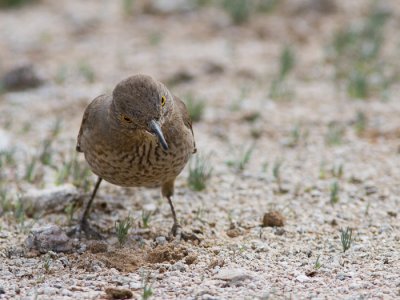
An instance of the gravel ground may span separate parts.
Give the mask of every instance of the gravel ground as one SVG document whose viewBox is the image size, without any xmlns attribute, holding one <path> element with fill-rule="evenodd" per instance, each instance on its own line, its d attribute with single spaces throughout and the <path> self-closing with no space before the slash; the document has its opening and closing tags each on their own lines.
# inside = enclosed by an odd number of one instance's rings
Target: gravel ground
<svg viewBox="0 0 400 300">
<path fill-rule="evenodd" d="M 382 95 L 374 92 L 365 100 L 350 99 L 345 84 L 333 81 L 335 65 L 327 56 L 328 46 L 337 30 L 347 24 L 361 25 L 370 7 L 370 1 L 321 1 L 336 4 L 329 9 L 320 8 L 315 1 L 284 1 L 270 14 L 255 14 L 244 25 L 234 25 L 224 11 L 215 7 L 195 8 L 182 1 L 169 2 L 185 4 L 165 8 L 160 0 L 149 6 L 146 1 L 137 1 L 132 12 L 123 9 L 120 1 L 57 1 L 43 0 L 15 9 L 0 9 L 0 75 L 15 67 L 30 64 L 40 80 L 31 89 L 5 90 L 0 96 L 0 148 L 2 155 L 0 174 L 0 299 L 106 299 L 117 295 L 108 288 L 120 289 L 135 299 L 143 299 L 146 291 L 155 299 L 392 299 L 400 297 L 400 199 L 399 86 L 396 81 Z M 92 214 L 92 223 L 106 236 L 103 241 L 70 239 L 61 235 L 77 221 L 80 209 L 69 218 L 65 211 L 86 199 L 96 179 L 92 176 L 60 176 L 72 157 L 84 107 L 97 95 L 112 90 L 116 83 L 133 73 L 147 73 L 166 83 L 175 94 L 207 103 L 202 119 L 193 125 L 199 153 L 207 156 L 214 169 L 205 190 L 197 192 L 188 188 L 188 167 L 176 181 L 175 207 L 185 230 L 194 232 L 202 241 L 177 241 L 167 237 L 172 221 L 167 200 L 161 199 L 159 189 L 126 189 L 105 183 L 99 191 Z M 382 10 L 392 13 L 384 28 L 383 59 L 396 68 L 400 53 L 398 36 L 400 4 L 388 0 Z M 279 59 L 284 45 L 290 45 L 296 59 L 295 67 L 285 80 L 287 92 L 277 100 L 270 96 L 270 85 L 279 73 Z M 36 229 L 50 224 L 55 228 L 57 242 L 67 249 L 63 252 L 29 249 L 27 239 Z M 115 222 L 128 216 L 134 221 L 125 246 L 119 247 L 114 228 Z M 263 215 L 271 211 L 283 218 L 284 226 L 263 227 Z M 350 248 L 343 252 L 340 232 L 349 227 L 353 234 Z M 143 222 L 143 212 L 151 212 L 148 229 Z M 82 156 L 78 156 L 78 163 L 84 171 L 86 164 Z M 249 160 L 239 167 L 248 148 Z"/>
</svg>

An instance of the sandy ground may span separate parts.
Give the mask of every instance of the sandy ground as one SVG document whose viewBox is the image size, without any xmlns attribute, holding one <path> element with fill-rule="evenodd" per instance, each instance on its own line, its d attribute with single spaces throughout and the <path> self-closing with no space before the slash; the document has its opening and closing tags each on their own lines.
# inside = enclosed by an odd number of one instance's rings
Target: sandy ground
<svg viewBox="0 0 400 300">
<path fill-rule="evenodd" d="M 32 63 L 44 82 L 41 86 L 29 90 L 4 92 L 0 97 L 0 149 L 13 152 L 16 163 L 1 166 L 1 188 L 13 202 L 34 190 L 52 188 L 62 163 L 71 157 L 84 108 L 96 95 L 111 91 L 117 82 L 134 73 L 147 73 L 167 83 L 174 93 L 186 100 L 190 95 L 207 103 L 202 120 L 193 125 L 199 152 L 208 156 L 214 170 L 205 190 L 194 192 L 187 185 L 188 169 L 176 181 L 175 207 L 185 230 L 196 232 L 202 242 L 166 241 L 172 221 L 168 205 L 157 190 L 120 188 L 106 183 L 100 189 L 91 219 L 107 238 L 104 243 L 73 240 L 75 250 L 71 253 L 33 254 L 26 249 L 24 242 L 32 228 L 55 223 L 66 229 L 69 221 L 62 211 L 18 220 L 15 209 L 8 212 L 1 208 L 0 231 L 0 299 L 106 299 L 106 288 L 115 287 L 131 290 L 135 299 L 142 299 L 145 285 L 150 288 L 155 299 L 393 299 L 400 296 L 400 238 L 399 225 L 400 182 L 399 129 L 400 103 L 397 98 L 399 85 L 394 83 L 385 99 L 375 95 L 366 100 L 349 99 L 344 87 L 333 82 L 334 67 L 326 58 L 327 48 L 336 30 L 344 24 L 363 20 L 370 1 L 338 1 L 334 13 L 294 9 L 304 1 L 287 1 L 272 13 L 256 15 L 246 24 L 236 27 L 222 10 L 210 7 L 166 13 L 141 13 L 139 9 L 130 15 L 123 11 L 120 1 L 43 1 L 16 9 L 0 10 L 0 73 L 22 64 Z M 269 97 L 270 86 L 279 69 L 279 57 L 284 44 L 292 45 L 296 58 L 295 70 L 286 78 L 291 93 L 285 100 L 274 100 Z M 37 155 L 58 119 L 61 127 L 51 146 L 52 166 L 35 165 L 36 178 L 30 182 L 26 180 L 26 171 L 33 156 Z M 385 36 L 390 37 L 387 49 L 396 49 L 398 58 L 400 6 L 393 1 L 386 1 L 392 16 L 385 28 Z M 129 215 L 135 220 L 125 247 L 119 248 L 114 231 L 114 222 Z M 284 227 L 261 227 L 263 214 L 270 211 L 278 211 L 285 219 Z M 239 160 L 239 152 L 249 147 L 253 149 L 248 163 L 240 173 L 226 162 Z M 339 230 L 346 227 L 353 228 L 353 242 L 349 250 L 343 253 Z M 328 145 L 331 123 L 342 130 L 337 145 Z M 362 134 L 358 134 L 354 124 L 360 111 L 367 117 L 368 122 Z M 331 190 L 335 182 L 339 184 L 338 202 L 331 205 Z M 152 212 L 149 229 L 143 228 L 142 210 Z M 272 172 L 281 163 L 279 179 Z M 294 140 L 294 128 L 298 128 L 299 138 Z M 331 170 L 341 169 L 341 176 Z M 318 257 L 321 267 L 315 267 Z"/>
</svg>

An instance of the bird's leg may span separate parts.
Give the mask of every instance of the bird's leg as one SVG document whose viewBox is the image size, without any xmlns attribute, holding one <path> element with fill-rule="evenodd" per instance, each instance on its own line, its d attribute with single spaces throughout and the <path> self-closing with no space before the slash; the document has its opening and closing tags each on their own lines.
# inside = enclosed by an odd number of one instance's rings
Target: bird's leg
<svg viewBox="0 0 400 300">
<path fill-rule="evenodd" d="M 169 203 L 171 210 L 172 215 L 174 223 L 172 227 L 171 232 L 173 236 L 177 236 L 178 235 L 178 231 L 181 227 L 177 219 L 176 214 L 172 201 L 172 196 L 168 196 L 167 199 Z"/>
<path fill-rule="evenodd" d="M 200 242 L 200 240 L 196 235 L 192 233 L 188 233 L 184 232 L 181 228 L 182 228 L 177 219 L 175 210 L 172 202 L 172 198 L 174 191 L 174 180 L 171 181 L 163 184 L 162 187 L 162 195 L 166 197 L 169 203 L 174 223 L 171 230 L 171 234 L 176 237 L 177 240 L 196 240 Z"/>
<path fill-rule="evenodd" d="M 98 189 L 102 181 L 102 178 L 100 177 L 98 177 L 98 179 L 96 183 L 90 199 L 89 200 L 87 204 L 81 219 L 81 224 L 86 223 L 87 223 L 87 219 L 90 211 L 90 208 L 95 197 Z"/>
<path fill-rule="evenodd" d="M 87 235 L 96 239 L 101 239 L 102 237 L 98 232 L 91 228 L 88 222 L 88 218 L 91 206 L 96 195 L 96 194 L 101 182 L 102 182 L 102 178 L 100 177 L 99 176 L 95 185 L 94 189 L 88 202 L 86 205 L 84 212 L 78 225 L 70 234 L 78 233 L 79 237 L 82 231 Z"/>
</svg>

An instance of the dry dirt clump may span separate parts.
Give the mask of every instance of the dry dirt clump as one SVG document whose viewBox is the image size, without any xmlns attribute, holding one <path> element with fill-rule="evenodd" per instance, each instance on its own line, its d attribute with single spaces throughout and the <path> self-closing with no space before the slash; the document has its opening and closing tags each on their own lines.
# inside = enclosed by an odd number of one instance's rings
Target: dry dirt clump
<svg viewBox="0 0 400 300">
<path fill-rule="evenodd" d="M 107 268 L 114 268 L 122 272 L 133 272 L 142 267 L 151 267 L 151 265 L 161 263 L 167 263 L 172 265 L 178 261 L 184 260 L 185 264 L 190 265 L 195 263 L 197 259 L 197 255 L 194 253 L 189 253 L 188 248 L 182 245 L 178 245 L 171 243 L 157 246 L 153 249 L 148 246 L 142 248 L 136 247 L 132 248 L 128 247 L 117 248 L 101 242 L 94 242 L 89 244 L 88 251 L 77 258 L 77 267 L 87 270 L 93 270 L 92 261 L 100 261 Z"/>
<path fill-rule="evenodd" d="M 272 212 L 265 213 L 263 217 L 262 224 L 263 227 L 283 227 L 284 225 L 284 218 L 281 213 L 280 213 L 276 211 L 270 211 Z"/>
<path fill-rule="evenodd" d="M 147 261 L 151 263 L 164 263 L 162 262 L 174 263 L 177 261 L 181 260 L 189 255 L 188 249 L 184 246 L 180 245 L 176 245 L 171 243 L 171 244 L 162 245 L 157 247 L 149 252 L 147 257 L 146 258 Z"/>
<path fill-rule="evenodd" d="M 106 288 L 105 291 L 106 294 L 108 299 L 112 300 L 113 299 L 130 299 L 133 297 L 133 293 L 129 290 L 125 289 L 115 288 L 109 287 L 111 288 Z"/>
<path fill-rule="evenodd" d="M 105 252 L 99 252 L 95 253 L 86 252 L 81 255 L 75 259 L 76 266 L 81 269 L 88 271 L 92 271 L 96 270 L 93 262 L 97 262 L 101 265 L 107 268 L 113 268 L 119 271 L 124 272 L 133 272 L 142 266 L 146 264 L 145 257 L 147 252 L 143 251 L 134 250 L 134 249 L 123 248 L 121 249 L 115 249 Z"/>
</svg>

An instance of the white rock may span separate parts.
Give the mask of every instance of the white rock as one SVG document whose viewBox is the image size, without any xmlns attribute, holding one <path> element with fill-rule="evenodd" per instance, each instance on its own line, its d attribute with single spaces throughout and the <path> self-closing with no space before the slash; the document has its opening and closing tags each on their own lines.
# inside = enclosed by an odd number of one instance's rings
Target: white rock
<svg viewBox="0 0 400 300">
<path fill-rule="evenodd" d="M 45 287 L 43 290 L 43 294 L 48 295 L 53 295 L 57 294 L 57 289 L 52 287 Z"/>
<path fill-rule="evenodd" d="M 218 279 L 226 281 L 241 281 L 252 278 L 252 275 L 246 270 L 238 268 L 224 268 L 219 271 L 213 278 Z"/>
<path fill-rule="evenodd" d="M 30 190 L 24 194 L 21 200 L 24 202 L 25 206 L 29 208 L 30 212 L 33 214 L 37 213 L 37 212 L 41 214 L 45 213 L 62 212 L 68 204 L 83 200 L 83 195 L 79 192 L 77 188 L 70 184 L 54 187 L 42 190 L 35 190 L 37 189 Z"/>
<path fill-rule="evenodd" d="M 62 229 L 56 225 L 50 224 L 42 227 L 33 228 L 25 242 L 26 247 L 31 250 L 36 250 L 42 253 L 47 253 L 48 251 L 61 252 L 70 252 L 72 249 L 72 242 Z"/>
<path fill-rule="evenodd" d="M 309 282 L 310 280 L 310 278 L 304 274 L 300 274 L 300 275 L 296 277 L 296 280 L 302 283 L 305 282 Z"/>
<path fill-rule="evenodd" d="M 152 0 L 151 3 L 151 7 L 154 12 L 159 13 L 165 14 L 179 12 L 184 12 L 193 9 L 193 5 L 191 1 L 181 0 Z"/>
<path fill-rule="evenodd" d="M 6 132 L 4 130 L 0 129 L 0 150 L 4 150 L 9 148 L 10 146 L 10 139 L 11 141 L 10 135 Z"/>
</svg>

